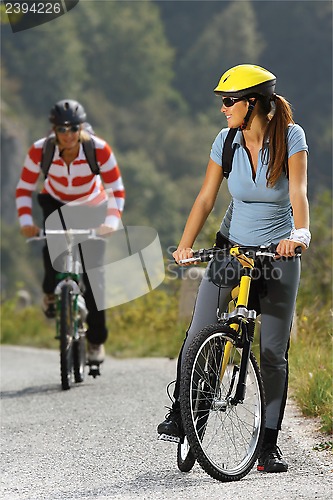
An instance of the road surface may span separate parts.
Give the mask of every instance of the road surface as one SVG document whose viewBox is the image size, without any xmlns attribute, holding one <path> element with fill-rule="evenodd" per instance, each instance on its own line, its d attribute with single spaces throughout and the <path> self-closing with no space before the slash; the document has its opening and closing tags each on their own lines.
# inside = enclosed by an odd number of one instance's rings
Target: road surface
<svg viewBox="0 0 333 500">
<path fill-rule="evenodd" d="M 4 346 L 1 350 L 1 484 L 0 497 L 4 500 L 105 500 L 109 499 L 122 500 L 205 500 L 237 500 L 257 498 L 261 500 L 331 499 L 333 490 L 333 456 L 328 452 L 313 451 L 313 446 L 321 442 L 321 438 L 315 434 L 313 423 L 301 417 L 294 405 L 289 402 L 280 443 L 284 456 L 289 463 L 289 472 L 281 474 L 261 474 L 254 470 L 238 483 L 221 483 L 211 478 L 196 464 L 190 473 L 181 473 L 176 466 L 176 445 L 156 440 L 156 426 L 164 417 L 168 400 L 164 387 L 175 375 L 175 360 L 151 358 L 118 360 L 108 357 L 104 364 L 101 377 L 95 380 L 90 377 L 70 390 L 61 392 L 57 351 Z"/>
</svg>

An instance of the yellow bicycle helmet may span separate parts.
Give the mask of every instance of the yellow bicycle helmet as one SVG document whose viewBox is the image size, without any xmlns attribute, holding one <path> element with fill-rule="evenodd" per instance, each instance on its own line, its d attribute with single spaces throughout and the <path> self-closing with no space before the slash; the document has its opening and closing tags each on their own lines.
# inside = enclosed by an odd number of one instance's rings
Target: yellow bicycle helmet
<svg viewBox="0 0 333 500">
<path fill-rule="evenodd" d="M 214 91 L 217 95 L 230 96 L 239 98 L 254 94 L 270 97 L 274 94 L 276 79 L 275 75 L 260 66 L 248 64 L 242 64 L 234 67 L 226 71 L 222 76 L 217 86 Z"/>
</svg>

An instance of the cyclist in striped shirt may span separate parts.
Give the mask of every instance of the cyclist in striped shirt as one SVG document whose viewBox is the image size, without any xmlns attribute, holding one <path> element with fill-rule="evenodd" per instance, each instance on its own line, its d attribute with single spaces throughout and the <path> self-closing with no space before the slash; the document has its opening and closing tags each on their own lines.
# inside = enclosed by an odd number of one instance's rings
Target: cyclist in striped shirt
<svg viewBox="0 0 333 500">
<path fill-rule="evenodd" d="M 101 138 L 93 136 L 96 160 L 99 168 L 99 175 L 93 173 L 85 154 L 82 143 L 90 137 L 83 125 L 86 120 L 86 113 L 81 104 L 74 100 L 66 99 L 56 103 L 51 110 L 50 118 L 55 136 L 55 146 L 53 158 L 41 191 L 38 195 L 38 201 L 42 208 L 44 222 L 49 215 L 65 205 L 80 205 L 80 200 L 89 200 L 84 204 L 93 207 L 100 218 L 103 213 L 103 219 L 96 220 L 99 234 L 105 234 L 121 227 L 121 214 L 124 208 L 125 190 L 116 158 L 110 146 Z M 32 193 L 36 191 L 40 175 L 43 149 L 47 136 L 35 142 L 28 151 L 16 190 L 16 203 L 21 232 L 27 238 L 37 235 L 40 230 L 33 220 L 32 211 Z M 98 312 L 88 278 L 84 274 L 85 297 L 89 314 L 87 320 L 88 360 L 101 362 L 104 358 L 104 343 L 107 337 L 107 332 L 104 310 Z M 54 317 L 55 311 L 54 289 L 56 284 L 56 272 L 52 265 L 46 245 L 43 250 L 44 272 L 43 290 L 44 294 L 44 311 L 47 317 Z"/>
</svg>

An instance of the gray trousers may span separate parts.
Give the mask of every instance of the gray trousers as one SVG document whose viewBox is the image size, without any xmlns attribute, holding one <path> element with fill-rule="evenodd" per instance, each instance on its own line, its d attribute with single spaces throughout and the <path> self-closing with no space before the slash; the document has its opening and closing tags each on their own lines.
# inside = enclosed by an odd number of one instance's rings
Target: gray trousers
<svg viewBox="0 0 333 500">
<path fill-rule="evenodd" d="M 286 403 L 288 380 L 288 354 L 290 334 L 300 276 L 300 258 L 274 261 L 264 258 L 261 263 L 261 268 L 255 280 L 252 280 L 249 307 L 255 309 L 261 313 L 260 350 L 260 367 L 264 385 L 266 401 L 266 427 L 272 429 L 280 429 Z M 206 326 L 217 322 L 217 306 L 219 301 L 220 311 L 225 311 L 230 300 L 230 294 L 231 290 L 239 280 L 240 267 L 238 263 L 227 258 L 220 262 L 213 261 L 208 265 L 198 291 L 196 302 L 191 323 L 186 335 L 178 360 L 177 377 L 174 396 L 177 401 L 179 394 L 179 385 L 182 360 L 190 343 L 200 330 Z"/>
</svg>

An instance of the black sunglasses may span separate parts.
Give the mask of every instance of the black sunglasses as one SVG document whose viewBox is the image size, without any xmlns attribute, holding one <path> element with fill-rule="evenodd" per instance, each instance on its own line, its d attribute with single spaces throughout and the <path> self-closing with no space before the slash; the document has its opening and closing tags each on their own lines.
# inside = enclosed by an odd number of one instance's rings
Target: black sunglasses
<svg viewBox="0 0 333 500">
<path fill-rule="evenodd" d="M 223 105 L 226 107 L 230 107 L 234 105 L 236 103 L 245 99 L 246 98 L 239 98 L 229 97 L 225 97 L 223 98 L 222 99 Z"/>
<path fill-rule="evenodd" d="M 80 125 L 73 125 L 69 126 L 56 126 L 55 129 L 56 132 L 59 133 L 73 132 L 74 133 L 79 131 L 80 129 Z"/>
</svg>

